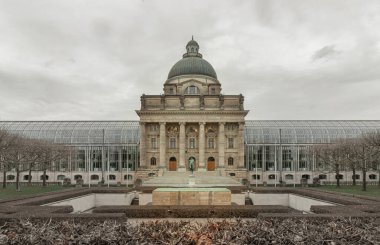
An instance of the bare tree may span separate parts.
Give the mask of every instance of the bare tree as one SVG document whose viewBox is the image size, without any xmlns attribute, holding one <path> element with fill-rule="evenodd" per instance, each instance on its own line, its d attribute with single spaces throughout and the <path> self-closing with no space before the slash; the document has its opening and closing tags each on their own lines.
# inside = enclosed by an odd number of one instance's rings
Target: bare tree
<svg viewBox="0 0 380 245">
<path fill-rule="evenodd" d="M 44 151 L 44 147 L 46 146 L 46 142 L 39 140 L 31 139 L 27 142 L 27 146 L 24 149 L 26 156 L 25 160 L 27 169 L 29 171 L 28 176 L 28 183 L 29 187 L 31 185 L 32 175 L 32 171 L 34 167 L 38 164 L 38 162 L 42 160 L 43 155 Z"/>
<path fill-rule="evenodd" d="M 27 148 L 29 140 L 24 138 L 20 136 L 14 136 L 13 142 L 4 155 L 4 160 L 8 163 L 10 167 L 15 169 L 16 171 L 16 190 L 20 192 L 20 184 L 19 182 L 20 172 L 24 170 L 25 168 L 25 161 L 28 155 L 27 154 L 25 150 Z"/>
<path fill-rule="evenodd" d="M 327 167 L 335 172 L 336 179 L 336 183 L 337 187 L 340 187 L 340 171 L 345 162 L 344 160 L 343 149 L 342 145 L 340 141 L 338 141 L 331 144 L 327 144 L 315 145 L 313 146 L 316 157 Z"/>
<path fill-rule="evenodd" d="M 54 162 L 58 162 L 62 159 L 67 159 L 70 154 L 71 148 L 67 146 L 63 145 L 55 144 L 47 142 L 46 142 L 43 148 L 42 149 L 41 159 L 40 161 L 43 172 L 43 186 L 46 186 L 46 171 Z"/>
<path fill-rule="evenodd" d="M 356 172 L 360 167 L 360 162 L 358 157 L 352 149 L 354 148 L 352 147 L 356 147 L 356 143 L 355 143 L 357 139 L 345 139 L 347 140 L 342 140 L 340 141 L 342 148 L 342 153 L 345 160 L 347 164 L 345 165 L 352 171 L 352 175 L 353 185 L 356 186 Z"/>
<path fill-rule="evenodd" d="M 378 188 L 380 188 L 380 132 L 373 132 L 366 134 L 364 137 L 365 144 L 369 146 L 367 147 L 372 149 L 371 150 L 370 154 L 372 154 L 369 164 L 372 169 L 376 169 L 378 173 Z"/>
<path fill-rule="evenodd" d="M 6 188 L 6 173 L 10 166 L 9 162 L 6 161 L 6 157 L 5 155 L 6 153 L 9 149 L 15 142 L 16 136 L 3 129 L 0 129 L 0 164 L 1 168 L 3 171 L 3 182 L 2 187 L 5 188 Z"/>
</svg>

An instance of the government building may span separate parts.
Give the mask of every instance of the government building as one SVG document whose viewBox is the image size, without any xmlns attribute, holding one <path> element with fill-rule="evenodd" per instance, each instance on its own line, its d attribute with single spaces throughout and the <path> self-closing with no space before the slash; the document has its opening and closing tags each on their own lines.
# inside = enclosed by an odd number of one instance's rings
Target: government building
<svg viewBox="0 0 380 245">
<path fill-rule="evenodd" d="M 137 181 L 144 182 L 167 175 L 164 173 L 194 171 L 198 173 L 217 175 L 231 178 L 244 184 L 259 185 L 274 185 L 283 182 L 290 184 L 299 184 L 302 178 L 311 183 L 313 178 L 319 177 L 322 182 L 328 184 L 340 178 L 342 182 L 351 182 L 353 178 L 362 180 L 361 172 L 354 176 L 350 170 L 344 171 L 338 176 L 330 169 L 323 167 L 313 153 L 309 149 L 312 145 L 330 143 L 335 140 L 359 137 L 364 133 L 380 130 L 380 121 L 333 121 L 311 120 L 278 120 L 274 121 L 244 120 L 249 111 L 244 106 L 244 98 L 243 94 L 231 95 L 222 93 L 222 86 L 212 65 L 203 58 L 196 41 L 192 40 L 186 44 L 186 52 L 178 62 L 170 69 L 167 79 L 163 85 L 163 92 L 156 95 L 143 94 L 140 98 L 141 106 L 137 111 L 140 121 L 0 121 L 0 128 L 31 138 L 42 139 L 75 147 L 76 153 L 67 159 L 54 163 L 47 173 L 49 182 L 58 182 L 69 177 L 74 184 L 76 179 L 82 178 L 85 183 L 96 184 L 102 179 L 111 184 L 131 184 Z M 33 182 L 42 181 L 42 171 L 36 166 L 31 177 Z M 367 178 L 370 183 L 378 181 L 379 175 L 375 169 L 370 169 Z M 9 169 L 6 177 L 8 182 L 14 182 L 16 174 L 13 169 Z M 28 170 L 21 174 L 21 182 L 28 182 Z"/>
</svg>

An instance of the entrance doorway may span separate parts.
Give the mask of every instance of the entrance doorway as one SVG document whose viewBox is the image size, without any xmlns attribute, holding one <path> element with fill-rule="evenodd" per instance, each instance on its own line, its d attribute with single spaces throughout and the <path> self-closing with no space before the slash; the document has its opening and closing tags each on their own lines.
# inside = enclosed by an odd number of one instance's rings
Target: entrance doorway
<svg viewBox="0 0 380 245">
<path fill-rule="evenodd" d="M 193 167 L 193 171 L 196 171 L 197 168 L 196 161 L 195 157 L 191 156 L 192 157 L 189 157 L 187 164 L 187 168 L 189 172 L 190 170 L 190 163 L 192 162 Z"/>
<path fill-rule="evenodd" d="M 169 160 L 169 171 L 176 171 L 177 169 L 177 162 L 175 157 L 171 157 Z"/>
<path fill-rule="evenodd" d="M 207 171 L 215 171 L 215 159 L 213 157 L 209 157 L 207 163 Z"/>
</svg>

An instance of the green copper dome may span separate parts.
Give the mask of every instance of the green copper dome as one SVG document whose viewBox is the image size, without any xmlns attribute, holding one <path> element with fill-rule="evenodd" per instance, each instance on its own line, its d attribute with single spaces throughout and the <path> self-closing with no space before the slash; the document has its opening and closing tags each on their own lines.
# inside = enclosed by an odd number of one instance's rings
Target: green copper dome
<svg viewBox="0 0 380 245">
<path fill-rule="evenodd" d="M 217 76 L 215 71 L 211 64 L 202 58 L 202 55 L 198 52 L 199 46 L 197 42 L 192 39 L 186 46 L 187 52 L 183 55 L 183 59 L 179 60 L 171 69 L 168 75 L 168 79 L 172 78 L 176 76 L 193 74 L 200 75 L 205 75 L 217 79 Z"/>
</svg>

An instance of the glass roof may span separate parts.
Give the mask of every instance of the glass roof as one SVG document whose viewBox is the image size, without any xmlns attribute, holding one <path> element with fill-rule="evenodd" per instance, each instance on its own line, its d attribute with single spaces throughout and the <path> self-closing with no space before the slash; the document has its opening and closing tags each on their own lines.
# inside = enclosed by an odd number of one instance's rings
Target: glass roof
<svg viewBox="0 0 380 245">
<path fill-rule="evenodd" d="M 56 143 L 67 144 L 103 144 L 103 131 L 104 133 L 104 142 L 107 144 L 135 144 L 139 143 L 139 121 L 4 121 L 0 121 L 0 128 L 32 138 L 49 140 Z"/>
<path fill-rule="evenodd" d="M 279 144 L 280 142 L 284 144 L 303 144 L 326 143 L 330 143 L 332 140 L 340 138 L 353 138 L 358 137 L 364 133 L 374 131 L 380 132 L 380 120 L 358 120 L 354 121 L 334 120 L 269 120 L 251 120 L 245 122 L 245 142 L 248 144 Z"/>
<path fill-rule="evenodd" d="M 274 144 L 278 143 L 289 144 L 301 144 L 328 143 L 337 138 L 352 138 L 357 137 L 366 132 L 375 131 L 380 132 L 380 120 L 366 121 L 344 121 L 300 120 L 249 120 L 245 122 L 245 142 L 248 144 Z M 139 121 L 0 121 L 0 128 L 2 128 L 32 138 L 51 140 L 56 143 L 81 145 L 84 144 L 102 144 L 104 130 L 104 142 L 107 144 L 139 144 Z"/>
</svg>

